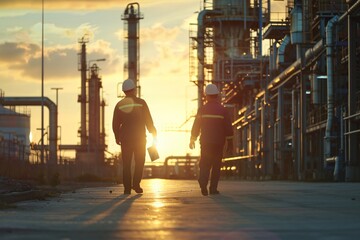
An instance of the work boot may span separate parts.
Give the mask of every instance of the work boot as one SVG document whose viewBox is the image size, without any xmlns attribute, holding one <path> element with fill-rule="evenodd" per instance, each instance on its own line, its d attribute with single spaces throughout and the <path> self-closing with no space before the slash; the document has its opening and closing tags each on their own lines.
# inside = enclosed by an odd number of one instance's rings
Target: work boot
<svg viewBox="0 0 360 240">
<path fill-rule="evenodd" d="M 142 193 L 143 193 L 143 189 L 139 186 L 133 186 L 132 188 L 135 192 L 139 194 Z"/>
<path fill-rule="evenodd" d="M 202 187 L 201 190 L 201 192 L 203 196 L 207 196 L 208 195 L 208 191 L 206 187 Z"/>
<path fill-rule="evenodd" d="M 210 187 L 209 192 L 211 195 L 221 194 L 220 193 L 217 189 L 211 189 Z"/>
<path fill-rule="evenodd" d="M 124 195 L 128 195 L 131 194 L 131 190 L 127 189 L 124 190 Z"/>
</svg>

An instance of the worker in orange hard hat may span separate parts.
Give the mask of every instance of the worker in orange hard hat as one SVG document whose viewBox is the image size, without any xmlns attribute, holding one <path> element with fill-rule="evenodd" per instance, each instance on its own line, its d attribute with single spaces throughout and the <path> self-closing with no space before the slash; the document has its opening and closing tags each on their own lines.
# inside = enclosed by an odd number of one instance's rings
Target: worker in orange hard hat
<svg viewBox="0 0 360 240">
<path fill-rule="evenodd" d="M 155 127 L 147 104 L 143 99 L 136 97 L 136 88 L 135 83 L 130 79 L 126 79 L 122 85 L 122 89 L 125 94 L 125 97 L 117 103 L 114 110 L 112 126 L 116 141 L 117 144 L 121 145 L 121 149 L 123 164 L 123 176 L 124 194 L 130 194 L 132 188 L 137 193 L 143 193 L 143 190 L 140 185 L 145 161 L 146 147 L 146 129 L 152 134 L 154 139 L 156 138 L 157 132 Z M 133 179 L 131 175 L 131 163 L 134 155 L 135 165 Z"/>
<path fill-rule="evenodd" d="M 199 108 L 194 122 L 192 127 L 189 147 L 194 150 L 195 146 L 195 141 L 200 134 L 201 155 L 199 167 L 200 167 L 200 172 L 198 181 L 200 186 L 202 195 L 215 194 L 219 194 L 218 188 L 218 184 L 220 177 L 220 171 L 224 147 L 226 142 L 226 152 L 231 152 L 233 147 L 232 139 L 233 135 L 231 121 L 225 108 L 218 100 L 219 91 L 216 85 L 212 84 L 208 84 L 205 89 L 205 93 L 207 101 L 205 105 Z M 209 192 L 207 188 L 210 174 L 211 172 Z"/>
</svg>

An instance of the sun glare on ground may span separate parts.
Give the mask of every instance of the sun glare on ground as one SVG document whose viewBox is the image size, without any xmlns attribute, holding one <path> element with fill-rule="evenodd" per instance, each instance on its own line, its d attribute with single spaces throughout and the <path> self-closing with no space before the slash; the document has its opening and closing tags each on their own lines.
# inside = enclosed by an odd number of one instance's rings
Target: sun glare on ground
<svg viewBox="0 0 360 240">
<path fill-rule="evenodd" d="M 160 193 L 161 192 L 163 191 L 164 187 L 164 180 L 160 179 L 152 179 L 151 184 L 152 182 L 151 186 L 152 190 L 151 190 L 154 194 L 158 196 Z"/>
<path fill-rule="evenodd" d="M 160 193 L 164 191 L 165 183 L 163 179 L 152 179 L 151 182 L 151 190 L 154 194 L 155 195 L 153 203 L 151 205 L 156 209 L 158 209 L 164 207 L 165 204 L 164 203 L 160 198 Z"/>
</svg>

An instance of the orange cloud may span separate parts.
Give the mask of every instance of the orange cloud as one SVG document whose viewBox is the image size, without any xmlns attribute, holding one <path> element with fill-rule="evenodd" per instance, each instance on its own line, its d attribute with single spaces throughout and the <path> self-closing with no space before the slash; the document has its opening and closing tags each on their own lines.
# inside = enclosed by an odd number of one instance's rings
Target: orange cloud
<svg viewBox="0 0 360 240">
<path fill-rule="evenodd" d="M 0 43 L 0 65 L 3 69 L 7 69 L 6 74 L 13 76 L 29 81 L 39 81 L 41 72 L 41 48 L 39 45 L 19 42 L 6 42 L 4 43 Z M 78 66 L 78 45 L 74 44 L 71 45 L 46 47 L 44 54 L 45 77 L 50 81 L 67 81 L 79 77 Z M 119 67 L 119 57 L 114 53 L 115 51 L 107 41 L 100 40 L 90 44 L 87 59 L 93 59 L 106 58 L 106 62 L 100 64 L 109 72 L 116 71 Z"/>
<path fill-rule="evenodd" d="M 159 42 L 169 42 L 174 40 L 180 33 L 180 29 L 177 27 L 170 28 L 166 28 L 160 24 L 156 24 L 149 28 L 142 28 L 141 30 L 140 37 L 140 41 L 143 42 L 148 41 Z"/>
<path fill-rule="evenodd" d="M 121 0 L 75 0 L 44 0 L 44 9 L 71 10 L 94 10 L 116 8 L 125 8 L 129 1 Z M 33 1 L 25 0 L 0 0 L 0 8 L 15 9 L 41 9 L 42 4 L 42 0 L 31 0 Z M 154 6 L 162 4 L 169 4 L 168 0 L 145 0 L 139 2 L 142 7 L 150 6 Z M 194 1 L 192 0 L 172 0 L 172 3 L 184 3 Z"/>
<path fill-rule="evenodd" d="M 20 42 L 20 43 L 9 42 L 5 42 L 0 44 L 0 65 L 3 66 L 8 67 L 12 65 L 25 64 L 27 63 L 29 57 L 27 56 L 34 54 L 39 51 L 40 47 L 34 44 L 28 44 Z"/>
<path fill-rule="evenodd" d="M 44 9 L 71 10 L 87 10 L 102 9 L 106 9 L 116 7 L 121 7 L 125 5 L 124 1 L 108 0 L 104 0 L 100 1 L 96 0 L 75 0 L 77 1 L 69 0 L 44 0 Z M 0 3 L 0 8 L 17 9 L 41 9 L 42 5 L 42 0 L 31 0 L 33 1 L 25 0 L 2 0 Z"/>
</svg>

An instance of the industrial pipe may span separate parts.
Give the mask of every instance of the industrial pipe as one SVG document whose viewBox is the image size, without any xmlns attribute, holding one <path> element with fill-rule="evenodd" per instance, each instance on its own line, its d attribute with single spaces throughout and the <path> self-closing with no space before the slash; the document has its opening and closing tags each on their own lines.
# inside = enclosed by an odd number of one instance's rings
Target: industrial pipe
<svg viewBox="0 0 360 240">
<path fill-rule="evenodd" d="M 288 77 L 297 70 L 299 70 L 301 66 L 301 62 L 298 58 L 294 63 L 289 66 L 286 70 L 281 73 L 276 77 L 269 83 L 267 88 L 270 89 L 277 84 L 281 84 L 285 83 Z M 320 53 L 323 49 L 324 48 L 323 44 L 323 40 L 322 39 L 316 43 L 313 48 L 308 49 L 305 53 L 304 66 L 310 60 Z M 337 18 L 336 22 L 341 22 L 346 19 L 346 17 L 350 14 L 355 11 L 357 11 L 360 6 L 360 1 L 355 2 L 341 17 L 336 16 L 333 18 Z"/>
<path fill-rule="evenodd" d="M 273 90 L 287 82 L 287 81 L 290 76 L 301 68 L 301 59 L 299 58 L 277 76 L 268 84 L 267 89 L 272 90 Z M 315 44 L 314 47 L 309 49 L 305 52 L 304 65 L 306 65 L 309 60 L 310 60 L 320 53 L 323 49 L 324 48 L 322 39 L 320 41 Z M 272 87 L 276 86 L 276 88 Z"/>
<path fill-rule="evenodd" d="M 358 11 L 360 7 L 360 1 L 356 1 L 343 15 L 339 17 L 338 22 L 343 22 L 341 21 L 346 20 L 346 17 L 351 14 L 355 11 Z"/>
<path fill-rule="evenodd" d="M 198 15 L 198 20 L 197 41 L 198 45 L 197 50 L 197 55 L 199 64 L 198 65 L 198 107 L 202 106 L 202 100 L 204 85 L 204 70 L 205 62 L 204 64 L 205 57 L 204 48 L 205 50 L 204 43 L 205 29 L 206 21 L 206 17 L 212 15 L 218 15 L 222 13 L 221 11 L 213 10 L 202 10 Z"/>
<path fill-rule="evenodd" d="M 276 68 L 279 69 L 280 69 L 280 64 L 285 62 L 285 52 L 286 46 L 290 43 L 290 39 L 289 35 L 286 35 L 283 39 L 278 49 L 278 52 L 276 62 Z"/>
<path fill-rule="evenodd" d="M 326 159 L 331 157 L 331 131 L 333 123 L 334 114 L 334 110 L 333 75 L 333 29 L 335 24 L 339 18 L 338 16 L 334 16 L 333 18 L 328 21 L 326 28 L 326 48 L 327 80 L 327 120 L 325 132 L 324 143 L 324 157 L 325 159 L 324 164 L 326 168 L 327 163 Z"/>
<path fill-rule="evenodd" d="M 197 156 L 194 156 L 186 155 L 184 156 L 169 156 L 165 158 L 164 165 L 164 177 L 167 178 L 168 176 L 168 166 L 169 166 L 168 162 L 173 159 L 176 160 L 183 160 L 191 162 L 192 160 L 196 160 L 195 161 L 197 165 L 201 157 Z"/>
<path fill-rule="evenodd" d="M 341 22 L 346 19 L 347 16 L 356 11 L 357 11 L 360 6 L 360 1 L 357 1 L 342 15 L 340 17 L 336 16 L 329 21 L 326 30 L 326 38 L 327 64 L 328 98 L 328 120 L 326 126 L 325 141 L 324 146 L 325 164 L 326 162 L 326 158 L 330 158 L 331 150 L 331 142 L 330 137 L 333 118 L 333 99 L 334 97 L 332 92 L 333 90 L 333 81 L 332 76 L 333 66 L 331 57 L 332 51 L 332 41 L 333 25 L 338 22 Z M 313 48 L 309 49 L 305 52 L 304 62 L 301 66 L 301 59 L 298 59 L 293 63 L 286 69 L 277 76 L 267 85 L 267 89 L 274 90 L 286 83 L 294 73 L 299 70 L 302 66 L 306 66 L 310 60 L 316 57 L 324 48 L 323 40 L 322 39 L 316 43 Z M 258 97 L 262 97 L 264 95 L 264 91 L 258 94 Z"/>
<path fill-rule="evenodd" d="M 48 108 L 49 112 L 49 122 L 50 126 L 49 133 L 49 163 L 47 164 L 57 164 L 57 131 L 58 123 L 57 108 L 56 104 L 46 97 L 43 97 L 44 101 L 43 104 Z M 2 103 L 2 105 L 7 106 L 41 106 L 42 104 L 42 98 L 40 97 L 4 97 Z"/>
<path fill-rule="evenodd" d="M 301 66 L 301 62 L 298 58 L 294 63 L 289 66 L 286 70 L 281 73 L 276 77 L 269 83 L 267 88 L 270 89 L 277 84 L 282 84 L 286 82 L 287 78 L 297 70 L 299 70 Z M 323 49 L 324 48 L 323 44 L 323 40 L 322 39 L 316 43 L 313 48 L 307 50 L 305 53 L 304 66 L 310 60 L 320 53 Z M 357 11 L 360 6 L 360 1 L 356 1 L 342 16 L 339 17 L 335 16 L 337 18 L 337 22 L 341 22 L 346 19 L 346 17 L 352 13 L 352 12 Z"/>
</svg>

